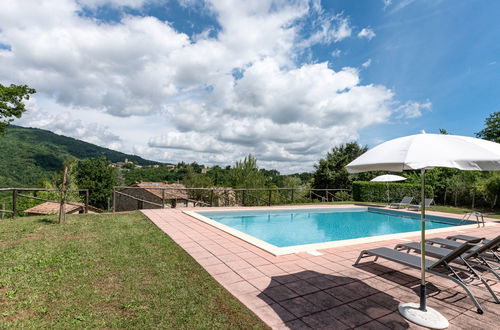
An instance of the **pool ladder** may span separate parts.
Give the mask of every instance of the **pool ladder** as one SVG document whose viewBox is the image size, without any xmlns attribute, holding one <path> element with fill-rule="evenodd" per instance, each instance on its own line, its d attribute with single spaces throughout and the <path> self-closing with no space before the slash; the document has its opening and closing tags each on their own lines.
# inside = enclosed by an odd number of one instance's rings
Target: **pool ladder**
<svg viewBox="0 0 500 330">
<path fill-rule="evenodd" d="M 474 211 L 464 214 L 464 215 L 460 223 L 465 223 L 466 221 L 470 221 L 471 216 L 472 217 L 475 217 L 478 227 L 480 227 L 481 222 L 484 228 L 485 225 L 484 218 L 482 213 L 480 212 Z"/>
</svg>

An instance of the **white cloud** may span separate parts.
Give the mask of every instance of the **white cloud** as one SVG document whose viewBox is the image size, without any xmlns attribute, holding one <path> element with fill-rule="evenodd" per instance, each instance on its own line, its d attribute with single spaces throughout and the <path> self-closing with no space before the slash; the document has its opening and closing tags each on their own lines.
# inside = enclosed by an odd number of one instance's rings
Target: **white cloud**
<svg viewBox="0 0 500 330">
<path fill-rule="evenodd" d="M 85 122 L 80 119 L 75 118 L 74 114 L 67 109 L 53 102 L 48 101 L 52 111 L 45 110 L 47 104 L 47 100 L 44 102 L 46 105 L 39 106 L 36 97 L 31 97 L 27 104 L 29 109 L 22 118 L 16 121 L 15 124 L 27 127 L 35 127 L 49 130 L 57 134 L 69 136 L 91 143 L 113 149 L 125 149 L 120 137 L 114 133 L 106 126 L 96 122 Z"/>
<path fill-rule="evenodd" d="M 373 60 L 369 59 L 368 60 L 363 63 L 362 62 L 362 67 L 365 68 L 367 68 L 371 65 L 372 61 Z"/>
<path fill-rule="evenodd" d="M 370 40 L 376 36 L 375 32 L 372 29 L 368 28 L 364 28 L 358 33 L 358 37 L 361 38 L 365 38 L 369 40 Z"/>
<path fill-rule="evenodd" d="M 106 5 L 110 5 L 116 7 L 124 7 L 124 6 L 132 8 L 141 8 L 144 4 L 154 2 L 158 2 L 161 0 L 78 0 L 78 3 L 86 7 L 94 9 L 100 6 Z"/>
<path fill-rule="evenodd" d="M 208 0 L 202 5 L 212 13 L 220 28 L 191 37 L 175 29 L 171 23 L 147 16 L 124 16 L 119 22 L 109 23 L 79 15 L 81 4 L 95 8 L 105 3 L 139 8 L 148 1 L 138 0 L 81 0 L 27 0 L 6 2 L 0 12 L 0 41 L 12 48 L 0 51 L 0 82 L 28 83 L 38 90 L 37 99 L 49 101 L 37 110 L 28 114 L 18 123 L 45 128 L 106 146 L 114 146 L 124 151 L 135 151 L 146 157 L 170 162 L 193 161 L 209 164 L 230 164 L 250 153 L 255 154 L 263 166 L 272 166 L 285 171 L 308 170 L 331 146 L 357 138 L 358 130 L 368 126 L 385 122 L 395 113 L 412 113 L 397 107 L 393 92 L 382 85 L 362 85 L 358 70 L 349 67 L 334 71 L 328 63 L 302 62 L 297 60 L 314 45 L 336 43 L 350 37 L 353 32 L 347 16 L 322 10 L 320 1 L 294 2 L 282 0 L 235 2 Z M 182 0 L 181 5 L 190 5 L 193 0 Z M 363 29 L 366 38 L 370 38 L 370 29 Z"/>
<path fill-rule="evenodd" d="M 339 49 L 334 49 L 336 50 L 332 51 L 331 56 L 334 57 L 339 57 L 342 53 L 343 52 Z"/>
<path fill-rule="evenodd" d="M 396 117 L 402 119 L 412 119 L 417 118 L 422 116 L 424 110 L 430 111 L 432 108 L 432 103 L 430 102 L 424 103 L 420 103 L 412 101 L 409 101 L 399 106 L 396 111 Z"/>
</svg>

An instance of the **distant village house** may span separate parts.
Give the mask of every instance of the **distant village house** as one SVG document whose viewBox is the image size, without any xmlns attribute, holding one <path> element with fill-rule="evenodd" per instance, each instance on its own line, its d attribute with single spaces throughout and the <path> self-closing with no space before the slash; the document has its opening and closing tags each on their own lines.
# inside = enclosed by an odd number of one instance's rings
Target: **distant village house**
<svg viewBox="0 0 500 330">
<path fill-rule="evenodd" d="M 193 206 L 193 204 L 190 200 L 183 184 L 169 184 L 166 182 L 140 182 L 130 185 L 130 188 L 125 188 L 116 193 L 115 200 L 115 211 L 127 211 L 141 209 L 150 209 L 163 208 L 182 207 Z"/>
</svg>

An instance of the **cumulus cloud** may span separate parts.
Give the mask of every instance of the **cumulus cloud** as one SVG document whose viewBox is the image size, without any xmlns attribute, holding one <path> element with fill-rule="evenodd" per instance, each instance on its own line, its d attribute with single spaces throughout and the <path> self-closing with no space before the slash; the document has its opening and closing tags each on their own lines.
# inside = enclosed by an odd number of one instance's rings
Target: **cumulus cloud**
<svg viewBox="0 0 500 330">
<path fill-rule="evenodd" d="M 332 51 L 331 56 L 334 57 L 339 57 L 342 53 L 343 52 L 339 49 L 334 49 L 336 50 Z"/>
<path fill-rule="evenodd" d="M 365 38 L 369 40 L 370 40 L 376 36 L 375 32 L 372 29 L 368 28 L 364 28 L 358 33 L 358 37 L 361 38 Z"/>
<path fill-rule="evenodd" d="M 108 5 L 116 7 L 120 7 L 141 8 L 145 3 L 159 2 L 163 0 L 78 0 L 78 3 L 85 7 L 93 9 L 104 5 Z"/>
<path fill-rule="evenodd" d="M 313 45 L 332 45 L 352 36 L 352 29 L 348 17 L 343 14 L 324 11 L 319 0 L 309 2 L 276 0 L 236 2 L 217 0 L 205 0 L 202 5 L 218 24 L 217 30 L 207 27 L 203 32 L 192 35 L 175 29 L 172 23 L 154 17 L 125 15 L 117 22 L 108 22 L 80 15 L 82 8 L 96 8 L 105 4 L 117 7 L 126 6 L 140 9 L 148 0 L 27 0 L 6 2 L 0 12 L 0 43 L 7 46 L 0 48 L 0 82 L 28 83 L 38 90 L 37 97 L 53 100 L 55 107 L 47 107 L 26 115 L 21 124 L 46 128 L 102 145 L 135 151 L 146 157 L 166 161 L 196 161 L 208 164 L 229 164 L 249 153 L 254 153 L 264 166 L 276 167 L 287 172 L 299 169 L 306 170 L 332 146 L 357 138 L 358 131 L 364 127 L 385 122 L 395 113 L 408 117 L 426 108 L 426 104 L 408 103 L 406 107 L 396 106 L 394 93 L 383 85 L 362 85 L 359 69 L 347 67 L 333 71 L 329 63 L 303 59 Z M 366 27 L 357 36 L 371 39 L 376 34 Z M 195 0 L 181 0 L 181 6 L 191 6 Z"/>
<path fill-rule="evenodd" d="M 396 117 L 402 119 L 410 119 L 417 118 L 422 116 L 424 110 L 430 111 L 432 108 L 432 102 L 420 103 L 412 101 L 409 101 L 399 106 L 396 111 Z"/>
<path fill-rule="evenodd" d="M 27 127 L 35 127 L 49 130 L 57 134 L 69 136 L 91 143 L 113 149 L 123 149 L 123 142 L 119 136 L 110 131 L 108 127 L 95 122 L 85 122 L 75 117 L 73 113 L 51 102 L 50 101 L 52 110 L 56 110 L 56 114 L 44 109 L 44 106 L 39 105 L 36 98 L 31 98 L 27 104 L 29 111 L 19 120 L 15 123 Z"/>
</svg>

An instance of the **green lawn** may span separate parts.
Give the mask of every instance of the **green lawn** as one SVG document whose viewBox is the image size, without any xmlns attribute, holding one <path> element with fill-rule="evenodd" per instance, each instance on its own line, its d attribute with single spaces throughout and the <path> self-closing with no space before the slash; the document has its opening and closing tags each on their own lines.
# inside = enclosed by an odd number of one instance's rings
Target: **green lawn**
<svg viewBox="0 0 500 330">
<path fill-rule="evenodd" d="M 140 213 L 127 214 L 83 215 L 69 216 L 65 225 L 57 225 L 55 217 L 28 217 L 0 221 L 0 328 L 140 328 L 201 329 L 266 328 L 265 324 L 222 287 L 187 254 Z"/>
</svg>

